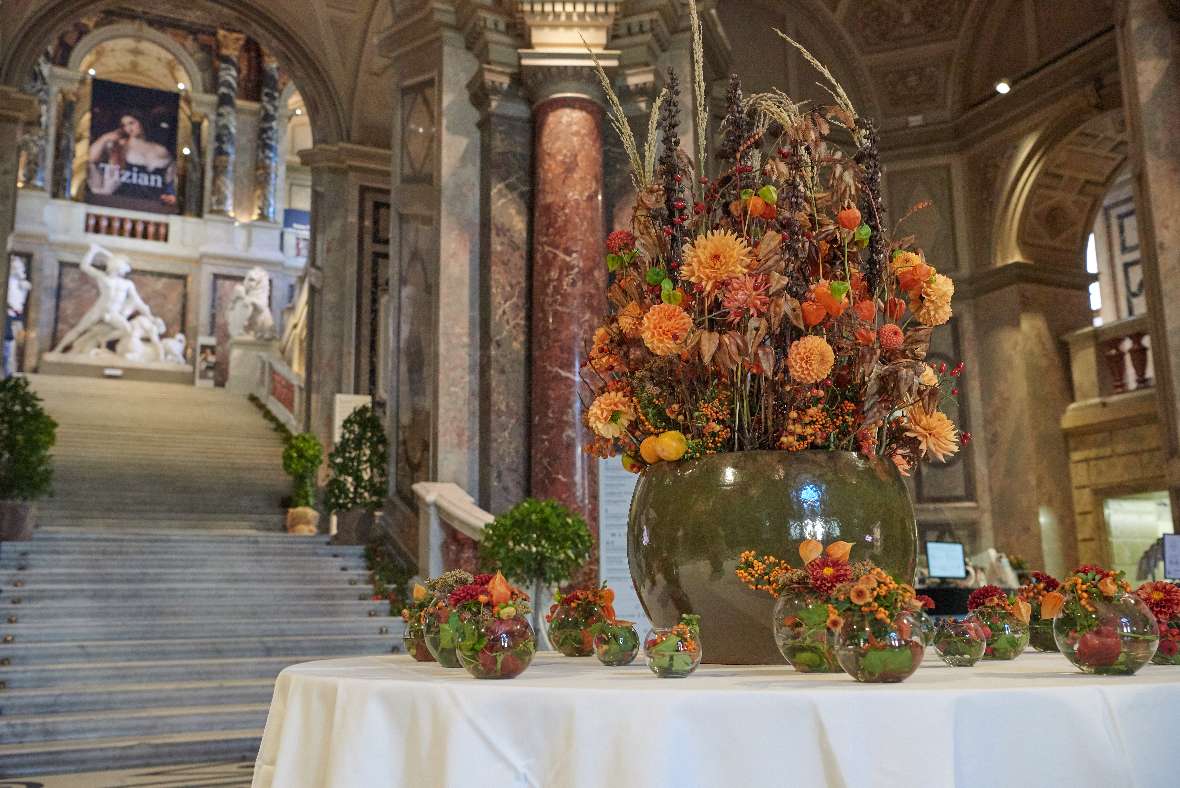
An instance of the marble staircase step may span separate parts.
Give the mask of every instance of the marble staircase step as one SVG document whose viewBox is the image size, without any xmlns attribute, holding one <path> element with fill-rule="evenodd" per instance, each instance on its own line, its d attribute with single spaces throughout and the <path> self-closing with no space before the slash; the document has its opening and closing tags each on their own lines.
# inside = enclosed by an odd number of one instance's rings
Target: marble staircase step
<svg viewBox="0 0 1180 788">
<path fill-rule="evenodd" d="M 261 728 L 265 725 L 268 704 L 229 704 L 214 706 L 177 707 L 63 714 L 28 715 L 0 719 L 0 741 L 10 744 L 19 744 L 48 740 L 88 740 L 116 737 L 193 733 L 210 730 Z"/>
<path fill-rule="evenodd" d="M 278 596 L 290 605 L 305 601 L 346 601 L 369 596 L 361 593 L 369 587 L 360 588 L 339 584 L 271 584 L 266 586 L 249 583 L 211 583 L 207 585 L 145 584 L 87 584 L 51 585 L 29 582 L 25 587 L 0 589 L 0 607 L 6 608 L 19 605 L 34 606 L 39 604 L 64 601 L 84 609 L 104 606 L 110 603 L 138 600 L 156 603 L 235 601 L 242 606 L 275 601 Z"/>
<path fill-rule="evenodd" d="M 256 679 L 196 681 L 146 684 L 141 683 L 89 685 L 83 684 L 7 691 L 0 694 L 0 719 L 22 715 L 44 715 L 56 713 L 199 706 L 213 706 L 224 704 L 269 703 L 273 693 L 273 678 Z"/>
<path fill-rule="evenodd" d="M 400 617 L 387 616 L 370 618 L 363 615 L 348 617 L 294 617 L 264 620 L 212 619 L 173 619 L 121 621 L 96 621 L 90 618 L 66 619 L 25 624 L 7 624 L 0 617 L 0 637 L 11 635 L 15 644 L 48 643 L 66 643 L 78 641 L 125 641 L 171 638 L 217 638 L 325 635 L 342 636 L 380 635 L 382 628 L 400 638 L 403 623 Z"/>
<path fill-rule="evenodd" d="M 377 618 L 388 617 L 388 604 L 382 600 L 360 599 L 358 593 L 353 598 L 339 601 L 312 600 L 295 604 L 281 600 L 245 604 L 223 600 L 166 600 L 162 601 L 132 600 L 117 604 L 99 604 L 82 607 L 67 599 L 53 602 L 11 604 L 0 602 L 0 621 L 7 621 L 9 617 L 15 617 L 18 622 L 36 621 L 49 622 L 75 619 L 82 615 L 94 621 L 113 622 L 132 620 L 163 621 L 174 619 L 222 620 L 231 617 L 246 621 L 266 620 L 292 615 L 292 610 L 308 616 L 351 616 Z"/>
<path fill-rule="evenodd" d="M 394 644 L 393 634 L 339 635 L 316 635 L 304 633 L 292 636 L 188 638 L 184 639 L 114 640 L 38 643 L 13 642 L 5 645 L 4 654 L 10 668 L 16 670 L 38 666 L 112 662 L 128 663 L 134 672 L 133 663 L 177 659 L 221 659 L 255 657 L 294 657 L 368 654 L 389 652 Z"/>
<path fill-rule="evenodd" d="M 98 763 L 103 769 L 132 768 L 140 766 L 214 762 L 249 761 L 255 757 L 261 740 L 261 728 L 255 728 L 240 730 L 212 730 L 193 733 L 116 737 L 80 741 L 68 740 L 14 744 L 0 744 L 0 775 L 11 777 L 57 774 L 90 770 Z"/>
</svg>

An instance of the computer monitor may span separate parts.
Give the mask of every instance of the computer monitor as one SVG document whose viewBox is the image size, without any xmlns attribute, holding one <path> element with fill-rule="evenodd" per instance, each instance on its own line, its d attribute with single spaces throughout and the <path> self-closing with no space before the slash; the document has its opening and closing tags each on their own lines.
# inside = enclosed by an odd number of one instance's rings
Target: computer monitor
<svg viewBox="0 0 1180 788">
<path fill-rule="evenodd" d="M 926 553 L 930 578 L 957 579 L 966 579 L 967 571 L 963 544 L 956 542 L 945 542 L 927 541 L 926 546 Z"/>
<path fill-rule="evenodd" d="M 1163 539 L 1164 569 L 1164 578 L 1170 580 L 1180 580 L 1180 534 L 1164 534 Z"/>
</svg>

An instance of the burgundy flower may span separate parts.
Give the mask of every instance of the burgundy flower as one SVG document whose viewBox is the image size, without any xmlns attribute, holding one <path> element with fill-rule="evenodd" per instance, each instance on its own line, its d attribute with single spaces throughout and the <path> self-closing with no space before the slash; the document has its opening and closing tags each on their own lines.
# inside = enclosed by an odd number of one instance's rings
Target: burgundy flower
<svg viewBox="0 0 1180 788">
<path fill-rule="evenodd" d="M 1039 571 L 1034 571 L 1031 576 L 1033 582 L 1043 584 L 1045 592 L 1057 590 L 1061 584 L 1055 577 Z"/>
<path fill-rule="evenodd" d="M 806 566 L 813 588 L 822 594 L 830 594 L 839 585 L 850 580 L 852 575 L 851 566 L 845 561 L 839 561 L 825 556 L 813 560 Z"/>
<path fill-rule="evenodd" d="M 973 610 L 985 606 L 990 599 L 998 597 L 1006 600 L 1008 595 L 1000 588 L 994 585 L 985 585 L 973 591 L 968 598 L 968 609 Z"/>
<path fill-rule="evenodd" d="M 1107 574 L 1108 570 L 1098 565 L 1092 564 L 1083 564 L 1075 569 L 1072 574 L 1079 576 L 1083 576 L 1088 574 L 1092 574 L 1101 577 Z"/>
<path fill-rule="evenodd" d="M 609 253 L 620 254 L 634 248 L 635 244 L 635 237 L 630 231 L 624 230 L 617 230 L 610 233 L 606 240 L 606 247 Z"/>
<path fill-rule="evenodd" d="M 487 586 L 483 584 L 471 583 L 457 588 L 451 593 L 448 599 L 448 603 L 451 608 L 455 608 L 466 602 L 478 600 L 480 596 L 488 594 Z"/>
<path fill-rule="evenodd" d="M 473 584 L 480 585 L 487 585 L 493 579 L 494 575 L 490 573 L 476 574 L 473 579 Z"/>
<path fill-rule="evenodd" d="M 936 606 L 934 601 L 929 595 L 916 595 L 915 599 L 920 605 L 922 610 L 932 610 Z"/>
<path fill-rule="evenodd" d="M 1170 638 L 1159 640 L 1158 650 L 1160 654 L 1166 657 L 1173 657 L 1180 649 L 1180 645 L 1177 641 Z"/>
</svg>

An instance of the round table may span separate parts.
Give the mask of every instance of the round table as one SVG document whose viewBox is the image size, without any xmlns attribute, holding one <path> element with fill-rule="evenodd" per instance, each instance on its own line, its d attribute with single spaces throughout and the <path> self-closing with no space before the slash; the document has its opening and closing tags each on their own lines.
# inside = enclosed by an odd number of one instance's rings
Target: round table
<svg viewBox="0 0 1180 788">
<path fill-rule="evenodd" d="M 1079 673 L 1058 654 L 1026 653 L 1013 662 L 982 662 L 973 668 L 947 668 L 930 650 L 921 669 L 903 684 L 858 684 L 845 675 L 798 674 L 787 666 L 703 666 L 687 679 L 657 679 L 640 660 L 628 667 L 606 668 L 592 658 L 573 659 L 542 652 L 522 676 L 508 681 L 476 681 L 465 672 L 394 655 L 312 662 L 289 667 L 279 675 L 254 774 L 255 788 L 374 788 L 381 786 L 500 788 L 507 786 L 622 788 L 721 786 L 1053 786 L 1175 786 L 1180 783 L 1180 667 L 1147 665 L 1134 677 L 1096 677 Z"/>
</svg>

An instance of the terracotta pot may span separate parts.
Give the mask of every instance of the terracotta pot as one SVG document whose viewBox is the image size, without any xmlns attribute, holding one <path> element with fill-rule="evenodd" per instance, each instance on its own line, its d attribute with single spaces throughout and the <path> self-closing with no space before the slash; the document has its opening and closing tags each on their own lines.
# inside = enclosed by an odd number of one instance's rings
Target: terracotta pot
<svg viewBox="0 0 1180 788">
<path fill-rule="evenodd" d="M 317 535 L 320 513 L 311 507 L 295 507 L 287 510 L 285 523 L 287 532 L 294 535 Z"/>
<path fill-rule="evenodd" d="M 367 544 L 369 540 L 376 517 L 375 513 L 362 509 L 352 509 L 336 513 L 336 523 L 337 531 L 332 540 L 332 544 L 350 545 Z"/>
<path fill-rule="evenodd" d="M 772 631 L 773 598 L 746 588 L 733 573 L 742 550 L 777 555 L 799 566 L 798 545 L 806 539 L 853 542 L 851 561 L 871 559 L 900 582 L 913 583 L 917 556 L 917 534 L 914 510 L 902 478 L 891 462 L 850 452 L 802 451 L 757 451 L 719 454 L 680 463 L 658 463 L 642 471 L 631 505 L 628 538 L 629 567 L 634 584 L 648 616 L 655 626 L 672 626 L 684 612 L 700 614 L 704 661 L 727 664 L 782 664 Z"/>
<path fill-rule="evenodd" d="M 35 522 L 35 503 L 28 501 L 18 501 L 0 500 L 0 541 L 23 541 L 31 539 Z"/>
</svg>

